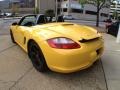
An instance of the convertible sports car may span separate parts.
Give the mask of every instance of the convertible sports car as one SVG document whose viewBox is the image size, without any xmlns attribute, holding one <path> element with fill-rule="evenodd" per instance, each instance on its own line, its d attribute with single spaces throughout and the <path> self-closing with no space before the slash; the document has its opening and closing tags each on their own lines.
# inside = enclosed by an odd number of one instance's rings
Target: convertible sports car
<svg viewBox="0 0 120 90">
<path fill-rule="evenodd" d="M 28 16 L 24 16 L 18 23 L 16 22 L 11 25 L 10 30 L 11 38 L 13 43 L 17 43 L 20 47 L 27 52 L 31 60 L 33 65 L 39 72 L 43 72 L 47 70 L 48 68 L 52 70 L 53 71 L 64 73 L 69 73 L 81 70 L 82 69 L 84 69 L 92 65 L 95 61 L 99 59 L 103 52 L 104 45 L 102 44 L 104 43 L 102 37 L 97 31 L 92 28 L 87 26 L 79 25 L 72 23 L 64 22 L 60 22 L 63 20 L 58 19 L 58 22 L 48 23 L 48 21 L 45 15 L 26 15 Z"/>
</svg>

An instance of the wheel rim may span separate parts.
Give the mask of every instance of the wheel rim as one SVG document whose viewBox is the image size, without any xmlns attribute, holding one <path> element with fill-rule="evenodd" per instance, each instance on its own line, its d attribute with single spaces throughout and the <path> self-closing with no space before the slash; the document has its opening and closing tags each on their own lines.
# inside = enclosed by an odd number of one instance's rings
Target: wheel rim
<svg viewBox="0 0 120 90">
<path fill-rule="evenodd" d="M 32 45 L 30 49 L 30 57 L 34 65 L 38 67 L 41 66 L 40 57 L 40 53 L 38 48 L 34 45 Z"/>
</svg>

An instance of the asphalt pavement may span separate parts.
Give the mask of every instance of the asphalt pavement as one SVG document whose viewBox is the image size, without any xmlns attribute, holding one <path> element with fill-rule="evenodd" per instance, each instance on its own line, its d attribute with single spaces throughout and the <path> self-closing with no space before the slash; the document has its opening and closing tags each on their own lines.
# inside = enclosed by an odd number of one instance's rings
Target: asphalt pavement
<svg viewBox="0 0 120 90">
<path fill-rule="evenodd" d="M 0 35 L 8 35 L 9 33 L 10 25 L 14 22 L 19 21 L 19 19 L 4 19 L 0 18 Z"/>
<path fill-rule="evenodd" d="M 104 70 L 107 83 L 108 90 L 120 90 L 120 43 L 116 43 L 116 38 L 112 36 L 107 34 L 102 34 L 104 35 L 105 43 L 105 50 L 103 55 L 102 58 L 101 58 Z"/>
<path fill-rule="evenodd" d="M 75 73 L 69 74 L 62 74 L 49 71 L 45 73 L 40 73 L 35 70 L 32 65 L 30 60 L 27 55 L 19 46 L 12 43 L 11 44 L 10 36 L 8 35 L 4 35 L 0 36 L 0 90 L 106 90 L 106 86 L 105 79 L 102 66 L 100 60 L 91 67 L 85 70 L 80 71 Z"/>
</svg>

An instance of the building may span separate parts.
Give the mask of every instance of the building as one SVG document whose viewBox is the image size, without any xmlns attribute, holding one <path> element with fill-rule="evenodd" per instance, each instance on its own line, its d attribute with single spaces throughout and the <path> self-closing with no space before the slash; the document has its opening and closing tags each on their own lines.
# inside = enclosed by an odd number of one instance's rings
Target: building
<svg viewBox="0 0 120 90">
<path fill-rule="evenodd" d="M 80 6 L 79 0 L 57 0 L 58 2 L 57 1 L 57 6 L 58 14 L 67 15 L 71 15 L 76 18 L 80 19 L 95 20 L 96 20 L 97 10 L 97 9 L 94 5 L 90 4 L 85 4 L 84 7 L 81 5 Z M 44 13 L 46 10 L 51 9 L 55 10 L 56 4 L 56 0 L 35 0 L 37 1 L 36 3 L 39 8 L 40 13 Z M 100 20 L 102 21 L 108 18 L 109 14 L 110 8 L 106 7 L 102 9 L 101 8 L 100 15 Z"/>
<path fill-rule="evenodd" d="M 35 6 L 35 0 L 19 0 L 20 2 L 20 7 L 23 8 L 27 7 L 28 8 L 34 8 Z"/>
<path fill-rule="evenodd" d="M 85 4 L 85 5 L 83 9 L 83 13 L 81 13 L 81 18 L 83 18 L 91 20 L 96 20 L 97 11 L 97 7 L 93 5 L 89 4 Z M 101 9 L 99 14 L 100 18 L 101 22 L 102 21 L 108 18 L 109 14 L 110 8 L 106 7 Z"/>
<path fill-rule="evenodd" d="M 19 2 L 19 7 L 22 8 L 34 8 L 35 6 L 35 0 L 10 0 L 10 4 L 12 4 L 14 2 Z"/>
<path fill-rule="evenodd" d="M 115 19 L 116 17 L 120 16 L 120 1 L 117 1 L 117 0 L 113 2 L 110 7 L 110 12 L 109 12 L 111 17 Z"/>
<path fill-rule="evenodd" d="M 71 15 L 76 18 L 80 19 L 95 20 L 96 20 L 97 9 L 94 5 L 90 4 L 85 4 L 84 6 L 80 5 L 79 0 L 57 0 L 57 2 L 56 4 L 56 0 L 5 0 L 8 1 L 11 3 L 14 1 L 18 1 L 19 3 L 19 13 L 34 13 L 35 9 L 36 6 L 39 10 L 39 12 L 44 14 L 46 10 L 50 9 L 54 9 L 52 10 L 56 11 L 56 6 L 57 8 L 57 12 L 58 14 L 67 15 Z M 108 7 L 104 8 L 100 11 L 100 20 L 102 21 L 107 18 L 108 18 L 110 10 L 110 8 L 106 8 Z M 7 11 L 5 12 L 9 11 L 11 10 L 5 10 Z M 9 8 L 11 9 L 11 7 Z M 111 9 L 113 9 L 112 7 Z"/>
<path fill-rule="evenodd" d="M 60 6 L 61 10 L 61 14 L 68 15 L 74 13 L 83 13 L 83 8 L 80 4 L 78 0 L 62 0 L 61 3 L 61 8 Z"/>
<path fill-rule="evenodd" d="M 40 8 L 39 9 L 40 14 L 41 13 L 45 13 L 45 11 L 49 9 L 53 9 L 55 12 L 55 0 L 35 0 L 36 2 L 36 7 Z"/>
<path fill-rule="evenodd" d="M 3 12 L 7 12 L 14 13 L 14 12 L 22 14 L 26 14 L 27 12 L 27 14 L 32 13 L 34 13 L 35 4 L 35 0 L 2 0 L 4 1 L 0 1 L 0 11 Z"/>
<path fill-rule="evenodd" d="M 58 14 L 66 14 L 65 12 L 67 12 L 67 14 L 70 14 L 67 11 L 68 11 L 68 1 L 70 1 L 71 7 L 69 7 L 70 10 L 72 6 L 74 8 L 79 10 L 81 7 L 77 0 L 71 0 L 71 1 L 70 0 L 57 0 L 57 3 L 56 3 L 56 0 L 36 0 L 36 7 L 38 7 L 39 8 L 40 13 L 44 13 L 45 11 L 49 9 L 53 9 L 55 11 L 57 5 Z M 58 4 L 56 5 L 56 4 Z M 72 3 L 72 4 L 71 3 Z"/>
<path fill-rule="evenodd" d="M 9 1 L 7 0 L 3 0 L 5 1 L 0 1 L 0 11 L 3 12 L 4 12 L 4 10 L 9 8 Z"/>
<path fill-rule="evenodd" d="M 65 15 L 69 15 L 68 14 L 72 15 L 72 16 L 77 18 L 80 19 L 95 20 L 96 20 L 97 11 L 97 7 L 91 4 L 85 4 L 84 6 L 80 5 L 79 0 L 62 0 L 61 6 L 62 12 L 61 13 Z M 100 14 L 100 19 L 101 21 L 107 18 L 108 18 L 110 9 L 108 7 L 104 7 L 106 8 L 101 9 Z"/>
</svg>

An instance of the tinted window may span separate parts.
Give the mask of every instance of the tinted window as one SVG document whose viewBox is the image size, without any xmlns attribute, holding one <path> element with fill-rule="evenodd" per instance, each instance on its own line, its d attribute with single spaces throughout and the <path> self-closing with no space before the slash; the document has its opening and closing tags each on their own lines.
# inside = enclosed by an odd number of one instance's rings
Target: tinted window
<svg viewBox="0 0 120 90">
<path fill-rule="evenodd" d="M 83 13 L 83 10 L 79 9 L 72 9 L 72 12 L 77 13 Z"/>
<path fill-rule="evenodd" d="M 97 12 L 93 11 L 88 11 L 87 9 L 86 14 L 97 15 Z"/>
<path fill-rule="evenodd" d="M 101 12 L 101 16 L 108 17 L 108 14 L 102 13 Z"/>
<path fill-rule="evenodd" d="M 67 12 L 67 8 L 63 8 L 63 12 Z"/>
</svg>

